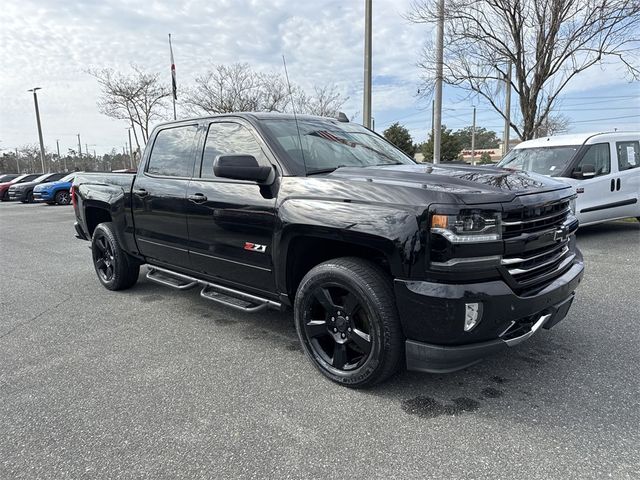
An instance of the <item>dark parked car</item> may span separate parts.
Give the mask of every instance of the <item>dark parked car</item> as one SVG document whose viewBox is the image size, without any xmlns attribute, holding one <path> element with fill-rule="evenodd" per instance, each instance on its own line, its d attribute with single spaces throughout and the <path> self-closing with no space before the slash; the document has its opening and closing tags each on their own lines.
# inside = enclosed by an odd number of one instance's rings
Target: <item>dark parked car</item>
<svg viewBox="0 0 640 480">
<path fill-rule="evenodd" d="M 63 173 L 52 173 L 44 174 L 36 178 L 29 182 L 23 182 L 16 184 L 10 186 L 8 194 L 9 194 L 9 201 L 18 200 L 24 203 L 33 203 L 33 191 L 36 185 L 43 183 L 56 181 L 67 175 L 64 171 Z"/>
<path fill-rule="evenodd" d="M 32 181 L 43 174 L 38 173 L 33 174 L 25 174 L 18 176 L 11 180 L 0 183 L 0 201 L 9 201 L 9 188 L 13 185 Z"/>
<path fill-rule="evenodd" d="M 519 344 L 544 328 L 549 329 L 566 316 L 583 273 L 583 262 L 573 234 L 579 225 L 572 211 L 573 189 L 562 183 L 536 174 L 478 167 L 418 164 L 378 135 L 358 125 L 325 118 L 258 113 L 227 115 L 165 124 L 155 128 L 136 174 L 80 174 L 72 189 L 77 237 L 91 241 L 93 263 L 99 280 L 109 290 L 127 289 L 137 282 L 141 264 L 149 265 L 148 279 L 178 289 L 201 287 L 201 297 L 246 312 L 292 307 L 300 341 L 309 359 L 327 378 L 354 388 L 388 379 L 404 363 L 409 369 L 432 372 L 449 372 L 470 366 L 488 355 Z"/>
</svg>

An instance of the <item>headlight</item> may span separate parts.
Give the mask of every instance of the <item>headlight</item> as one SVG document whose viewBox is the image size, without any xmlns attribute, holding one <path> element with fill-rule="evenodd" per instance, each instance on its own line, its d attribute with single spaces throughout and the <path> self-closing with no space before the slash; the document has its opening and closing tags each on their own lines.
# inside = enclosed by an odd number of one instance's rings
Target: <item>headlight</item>
<svg viewBox="0 0 640 480">
<path fill-rule="evenodd" d="M 575 215 L 576 211 L 576 197 L 572 197 L 569 202 L 569 207 L 572 215 Z"/>
<path fill-rule="evenodd" d="M 443 236 L 452 243 L 471 243 L 497 241 L 501 239 L 501 213 L 478 210 L 463 210 L 456 214 L 444 214 L 434 213 L 431 218 L 431 232 L 439 234 Z"/>
</svg>

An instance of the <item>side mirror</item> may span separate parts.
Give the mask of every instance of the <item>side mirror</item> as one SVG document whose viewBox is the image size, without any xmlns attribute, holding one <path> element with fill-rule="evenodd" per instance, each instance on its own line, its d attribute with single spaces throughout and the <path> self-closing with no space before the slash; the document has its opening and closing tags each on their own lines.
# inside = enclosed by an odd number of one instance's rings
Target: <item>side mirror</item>
<svg viewBox="0 0 640 480">
<path fill-rule="evenodd" d="M 272 171 L 271 166 L 260 166 L 255 157 L 250 155 L 219 155 L 214 161 L 213 169 L 215 176 L 219 177 L 239 180 L 254 181 L 260 183 L 267 181 Z"/>
<path fill-rule="evenodd" d="M 596 173 L 595 166 L 592 164 L 585 164 L 581 166 L 581 170 L 574 170 L 572 174 L 573 177 L 579 179 L 595 177 Z"/>
</svg>

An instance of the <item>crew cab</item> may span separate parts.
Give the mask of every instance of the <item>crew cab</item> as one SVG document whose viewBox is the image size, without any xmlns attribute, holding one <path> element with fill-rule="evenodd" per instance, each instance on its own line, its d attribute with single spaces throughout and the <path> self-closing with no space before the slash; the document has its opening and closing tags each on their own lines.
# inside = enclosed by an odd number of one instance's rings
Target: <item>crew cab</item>
<svg viewBox="0 0 640 480">
<path fill-rule="evenodd" d="M 329 379 L 355 388 L 383 381 L 405 364 L 409 369 L 430 372 L 447 372 L 465 368 L 496 352 L 516 346 L 544 328 L 549 329 L 566 317 L 583 274 L 583 261 L 573 235 L 579 224 L 572 211 L 574 196 L 572 187 L 542 175 L 491 168 L 418 164 L 368 128 L 329 118 L 261 113 L 243 113 L 172 122 L 154 128 L 136 174 L 79 174 L 72 187 L 77 237 L 91 241 L 92 261 L 100 283 L 110 291 L 130 288 L 138 281 L 140 265 L 147 264 L 147 279 L 178 289 L 200 288 L 203 298 L 246 312 L 292 308 L 299 339 L 310 361 Z"/>
<path fill-rule="evenodd" d="M 20 182 L 10 186 L 8 191 L 9 201 L 18 200 L 24 203 L 32 203 L 34 200 L 33 191 L 36 186 L 42 183 L 56 181 L 62 178 L 67 173 L 47 173 L 27 182 Z"/>
<path fill-rule="evenodd" d="M 34 187 L 33 192 L 33 200 L 37 202 L 45 202 L 49 204 L 67 205 L 71 203 L 70 190 L 74 179 L 78 172 L 73 172 L 68 174 L 59 180 L 42 183 Z"/>
<path fill-rule="evenodd" d="M 589 133 L 546 137 L 523 142 L 515 146 L 498 165 L 503 168 L 514 168 L 552 176 L 573 186 L 577 193 L 576 214 L 581 226 L 589 225 L 627 217 L 636 217 L 640 222 L 640 132 L 610 132 L 606 133 Z"/>
</svg>

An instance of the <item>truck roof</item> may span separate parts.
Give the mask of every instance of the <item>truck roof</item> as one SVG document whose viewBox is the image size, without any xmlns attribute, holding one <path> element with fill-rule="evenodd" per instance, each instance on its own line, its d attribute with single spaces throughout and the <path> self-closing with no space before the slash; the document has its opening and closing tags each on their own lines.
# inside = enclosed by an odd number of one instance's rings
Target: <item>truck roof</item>
<svg viewBox="0 0 640 480">
<path fill-rule="evenodd" d="M 582 145 L 586 142 L 594 137 L 605 136 L 626 136 L 635 134 L 640 136 L 640 132 L 624 132 L 618 131 L 616 132 L 594 132 L 552 136 L 547 137 L 543 137 L 522 142 L 512 148 L 516 149 L 555 146 L 578 145 Z"/>
<path fill-rule="evenodd" d="M 280 119 L 293 120 L 296 118 L 299 120 L 323 120 L 325 121 L 342 122 L 338 119 L 333 117 L 313 116 L 315 115 L 298 114 L 294 117 L 293 113 L 265 112 L 231 112 L 233 113 L 228 113 L 208 115 L 197 117 L 192 117 L 161 123 L 156 126 L 162 126 L 176 124 L 191 121 L 230 117 L 238 117 L 248 119 L 264 120 L 271 119 Z"/>
</svg>

